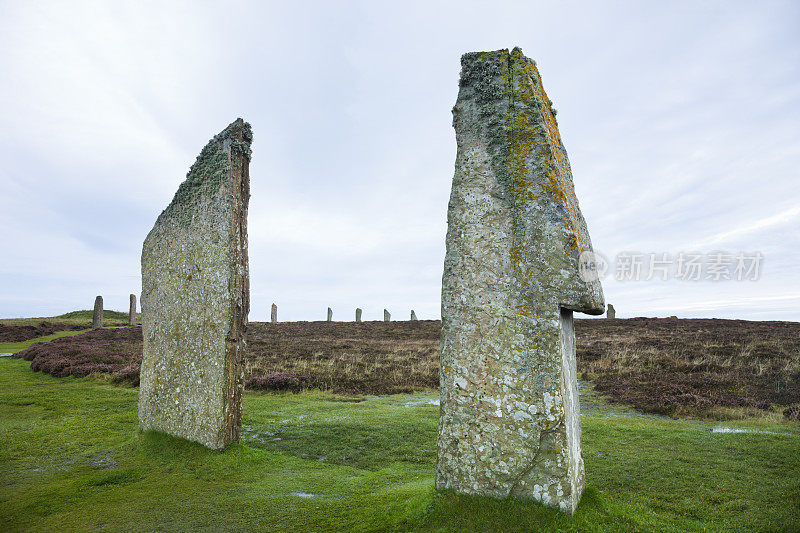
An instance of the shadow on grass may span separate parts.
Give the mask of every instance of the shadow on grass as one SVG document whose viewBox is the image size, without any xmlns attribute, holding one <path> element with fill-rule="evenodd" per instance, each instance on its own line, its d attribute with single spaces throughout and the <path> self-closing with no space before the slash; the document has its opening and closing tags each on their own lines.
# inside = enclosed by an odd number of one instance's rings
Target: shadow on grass
<svg viewBox="0 0 800 533">
<path fill-rule="evenodd" d="M 615 505 L 607 500 L 601 492 L 591 485 L 586 487 L 579 506 L 574 515 L 569 515 L 534 501 L 511 498 L 501 500 L 496 498 L 470 495 L 460 495 L 450 490 L 436 491 L 431 503 L 418 519 L 404 524 L 402 529 L 428 531 L 599 531 L 604 529 L 604 525 L 613 525 L 613 530 L 626 529 L 638 529 L 644 526 Z"/>
</svg>

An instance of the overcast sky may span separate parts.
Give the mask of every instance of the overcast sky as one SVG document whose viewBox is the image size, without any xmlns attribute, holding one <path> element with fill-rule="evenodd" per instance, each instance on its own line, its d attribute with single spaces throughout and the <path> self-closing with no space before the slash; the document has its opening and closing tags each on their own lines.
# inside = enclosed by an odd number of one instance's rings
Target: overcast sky
<svg viewBox="0 0 800 533">
<path fill-rule="evenodd" d="M 463 52 L 519 47 L 538 64 L 546 90 L 558 111 L 560 131 L 571 161 L 577 194 L 595 249 L 611 262 L 603 290 L 620 317 L 663 316 L 800 320 L 800 2 L 446 3 L 424 2 L 69 2 L 0 1 L 0 317 L 48 316 L 91 307 L 96 294 L 104 295 L 106 308 L 126 310 L 129 292 L 139 293 L 141 244 L 205 143 L 238 116 L 252 123 L 254 132 L 250 214 L 251 320 L 267 320 L 274 301 L 283 320 L 323 320 L 330 305 L 337 320 L 352 320 L 355 307 L 363 307 L 366 320 L 381 319 L 384 306 L 401 320 L 414 308 L 420 318 L 439 318 L 446 215 L 456 149 L 451 120 Z M 618 281 L 619 254 L 667 254 L 668 263 L 690 250 L 709 262 L 713 252 L 762 256 L 758 280 L 682 280 L 670 271 L 667 280 Z"/>
</svg>

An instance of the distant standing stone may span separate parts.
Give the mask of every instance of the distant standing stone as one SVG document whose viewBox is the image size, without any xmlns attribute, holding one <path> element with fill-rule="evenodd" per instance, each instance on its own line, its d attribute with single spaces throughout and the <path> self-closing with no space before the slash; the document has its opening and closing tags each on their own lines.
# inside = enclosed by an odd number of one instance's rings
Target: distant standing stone
<svg viewBox="0 0 800 533">
<path fill-rule="evenodd" d="M 384 321 L 387 322 L 391 320 L 391 316 L 388 310 L 384 309 Z"/>
<path fill-rule="evenodd" d="M 612 304 L 608 304 L 606 313 L 608 319 L 615 319 L 615 309 L 613 305 Z"/>
<path fill-rule="evenodd" d="M 131 326 L 135 325 L 137 303 L 137 299 L 135 294 L 130 294 L 129 298 L 130 302 L 129 313 L 129 325 Z"/>
<path fill-rule="evenodd" d="M 331 322 L 332 320 L 333 312 L 331 308 L 329 307 L 328 306 L 327 313 L 327 322 Z"/>
<path fill-rule="evenodd" d="M 535 64 L 516 49 L 463 55 L 459 94 L 453 112 L 457 154 L 448 212 L 448 226 L 442 290 L 441 392 L 436 487 L 466 494 L 533 499 L 570 513 L 574 512 L 584 487 L 573 321 L 573 311 L 602 315 L 604 303 L 588 232 L 575 195 L 570 167 L 550 102 Z"/>
<path fill-rule="evenodd" d="M 239 118 L 211 140 L 201 152 L 169 205 L 161 214 L 144 242 L 142 256 L 142 309 L 143 355 L 139 396 L 139 423 L 142 430 L 156 430 L 201 443 L 211 449 L 220 449 L 239 439 L 241 425 L 245 339 L 249 309 L 249 277 L 247 231 L 247 215 L 250 192 L 249 173 L 251 128 Z"/>
<path fill-rule="evenodd" d="M 413 321 L 417 321 L 417 317 L 415 311 L 413 310 L 411 310 L 410 316 L 410 320 Z"/>
<path fill-rule="evenodd" d="M 355 321 L 359 323 L 362 322 L 362 309 L 360 308 L 356 308 L 355 313 Z"/>
<path fill-rule="evenodd" d="M 274 302 L 271 307 L 271 323 L 276 323 L 277 321 L 277 306 Z"/>
<path fill-rule="evenodd" d="M 92 329 L 101 329 L 103 326 L 103 300 L 102 296 L 97 296 L 94 305 L 92 325 Z"/>
</svg>

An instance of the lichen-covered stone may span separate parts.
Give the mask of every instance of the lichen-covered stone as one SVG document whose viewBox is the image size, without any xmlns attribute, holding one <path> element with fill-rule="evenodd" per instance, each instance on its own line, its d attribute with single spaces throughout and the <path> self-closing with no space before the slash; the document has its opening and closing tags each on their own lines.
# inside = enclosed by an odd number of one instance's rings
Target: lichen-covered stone
<svg viewBox="0 0 800 533">
<path fill-rule="evenodd" d="M 362 309 L 360 308 L 356 308 L 355 313 L 355 321 L 360 323 L 361 321 L 362 323 Z"/>
<path fill-rule="evenodd" d="M 608 304 L 607 309 L 607 318 L 610 319 L 615 319 L 615 309 L 613 305 L 612 304 Z"/>
<path fill-rule="evenodd" d="M 135 325 L 136 313 L 137 303 L 137 299 L 135 294 L 130 294 L 129 298 L 130 302 L 129 309 L 129 325 Z"/>
<path fill-rule="evenodd" d="M 411 310 L 410 315 L 410 320 L 413 321 L 418 321 L 417 316 L 414 310 Z"/>
<path fill-rule="evenodd" d="M 277 321 L 277 306 L 274 302 L 271 307 L 271 323 L 276 323 Z"/>
<path fill-rule="evenodd" d="M 386 309 L 384 309 L 383 313 L 385 322 L 391 321 L 391 316 L 390 312 Z"/>
<path fill-rule="evenodd" d="M 329 307 L 328 306 L 327 313 L 327 322 L 331 322 L 332 320 L 333 312 L 331 308 Z"/>
<path fill-rule="evenodd" d="M 103 300 L 102 296 L 97 296 L 94 305 L 92 325 L 92 329 L 101 329 L 103 326 Z"/>
<path fill-rule="evenodd" d="M 458 148 L 449 208 L 442 295 L 441 392 L 436 483 L 439 488 L 450 488 L 462 493 L 530 498 L 572 513 L 576 507 L 584 487 L 572 311 L 601 314 L 605 303 L 598 279 L 580 275 L 579 263 L 593 248 L 575 195 L 570 168 L 549 98 L 545 94 L 535 63 L 516 49 L 463 55 L 459 95 L 452 113 Z"/>
<path fill-rule="evenodd" d="M 240 438 L 243 380 L 242 364 L 249 308 L 249 290 L 247 224 L 251 128 L 239 118 L 210 141 L 201 152 L 169 205 L 161 214 L 145 240 L 142 255 L 142 303 L 143 353 L 139 399 L 139 423 L 142 430 L 154 429 L 201 443 L 210 448 L 220 449 Z"/>
</svg>

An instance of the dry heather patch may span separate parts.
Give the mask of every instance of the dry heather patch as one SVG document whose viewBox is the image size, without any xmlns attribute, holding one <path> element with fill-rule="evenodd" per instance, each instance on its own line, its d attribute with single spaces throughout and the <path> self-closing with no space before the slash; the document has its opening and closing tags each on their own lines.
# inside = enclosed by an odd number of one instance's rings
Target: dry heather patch
<svg viewBox="0 0 800 533">
<path fill-rule="evenodd" d="M 800 402 L 800 324 L 789 322 L 760 322 L 707 319 L 655 319 L 639 318 L 626 320 L 584 320 L 576 324 L 579 371 L 594 381 L 597 390 L 613 399 L 647 412 L 671 415 L 698 415 L 726 408 L 754 408 L 765 410 Z"/>
<path fill-rule="evenodd" d="M 416 321 L 412 322 L 330 322 L 252 323 L 248 331 L 248 356 L 245 367 L 247 376 L 266 376 L 282 372 L 292 373 L 300 377 L 304 387 L 315 388 L 337 392 L 379 394 L 406 392 L 438 386 L 438 358 L 440 321 Z"/>
</svg>

